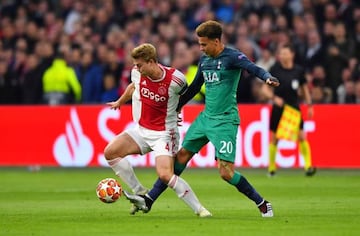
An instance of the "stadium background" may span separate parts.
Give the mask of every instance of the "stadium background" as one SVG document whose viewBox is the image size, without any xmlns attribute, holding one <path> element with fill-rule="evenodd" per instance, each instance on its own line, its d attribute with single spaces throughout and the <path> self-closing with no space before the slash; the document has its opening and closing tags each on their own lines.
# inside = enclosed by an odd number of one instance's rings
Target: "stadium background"
<svg viewBox="0 0 360 236">
<path fill-rule="evenodd" d="M 139 43 L 150 42 L 157 46 L 160 63 L 178 68 L 190 78 L 199 56 L 198 46 L 193 33 L 194 28 L 201 22 L 208 19 L 216 19 L 224 24 L 224 42 L 243 51 L 253 61 L 267 69 L 275 62 L 277 46 L 287 42 L 293 42 L 297 52 L 296 62 L 304 66 L 315 106 L 315 120 L 305 121 L 312 147 L 314 165 L 325 168 L 345 167 L 350 168 L 360 166 L 358 158 L 360 150 L 356 144 L 360 128 L 356 119 L 360 114 L 358 106 L 360 102 L 360 7 L 357 1 L 339 0 L 257 0 L 253 1 L 239 0 L 201 1 L 179 0 L 168 1 L 140 0 L 121 1 L 91 0 L 78 1 L 62 0 L 9 0 L 0 2 L 0 112 L 1 116 L 0 129 L 1 135 L 0 166 L 38 165 L 55 166 L 105 166 L 102 155 L 103 148 L 112 136 L 132 124 L 128 105 L 118 113 L 112 112 L 102 104 L 121 94 L 129 82 L 129 70 L 132 66 L 128 51 Z M 237 166 L 252 167 L 265 167 L 267 163 L 267 124 L 269 105 L 260 94 L 258 80 L 244 72 L 238 91 L 238 99 L 242 121 L 239 134 Z M 68 66 L 74 69 L 82 89 L 81 100 L 49 107 L 43 99 L 44 93 L 43 74 L 59 54 L 63 55 Z M 277 163 L 283 167 L 302 167 L 302 160 L 294 143 L 282 142 Z M 212 147 L 206 146 L 190 165 L 199 167 L 214 166 Z M 203 98 L 200 94 L 192 103 L 200 103 L 185 106 L 184 121 L 190 123 L 202 107 Z M 153 161 L 151 154 L 143 157 L 130 157 L 134 166 L 151 166 Z M 94 73 L 100 79 L 102 91 L 93 94 L 90 88 L 94 85 L 88 82 Z M 108 88 L 104 82 L 109 75 L 114 83 Z M 23 147 L 17 147 L 19 138 Z M 181 132 L 185 134 L 186 123 Z M 91 148 L 82 149 L 82 144 Z"/>
</svg>

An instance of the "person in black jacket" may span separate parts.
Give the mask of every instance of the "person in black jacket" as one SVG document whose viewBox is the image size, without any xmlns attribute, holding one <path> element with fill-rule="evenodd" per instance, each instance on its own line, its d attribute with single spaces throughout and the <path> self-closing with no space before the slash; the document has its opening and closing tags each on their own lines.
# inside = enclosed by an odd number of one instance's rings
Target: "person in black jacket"
<svg viewBox="0 0 360 236">
<path fill-rule="evenodd" d="M 273 103 L 270 120 L 270 133 L 269 156 L 269 164 L 268 168 L 269 176 L 275 175 L 276 171 L 276 162 L 275 162 L 277 150 L 277 146 L 279 139 L 276 134 L 279 127 L 279 123 L 284 111 L 285 105 L 287 105 L 300 112 L 300 108 L 299 89 L 300 89 L 308 106 L 308 117 L 312 119 L 313 113 L 312 101 L 305 77 L 304 68 L 294 63 L 295 52 L 293 46 L 289 44 L 286 44 L 280 47 L 278 57 L 278 62 L 270 68 L 270 73 L 275 77 L 279 79 L 280 85 L 269 92 L 268 96 L 272 101 Z M 303 129 L 304 122 L 300 115 L 299 130 L 297 139 L 299 142 L 299 146 L 300 152 L 304 158 L 305 165 L 304 166 L 306 176 L 311 176 L 315 174 L 316 170 L 312 165 L 311 149 L 309 143 L 306 139 Z"/>
</svg>

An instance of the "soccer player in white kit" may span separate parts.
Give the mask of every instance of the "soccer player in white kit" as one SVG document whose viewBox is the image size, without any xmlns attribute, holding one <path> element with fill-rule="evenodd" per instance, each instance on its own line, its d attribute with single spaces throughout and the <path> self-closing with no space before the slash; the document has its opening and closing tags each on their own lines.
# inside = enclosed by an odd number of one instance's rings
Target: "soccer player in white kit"
<svg viewBox="0 0 360 236">
<path fill-rule="evenodd" d="M 180 177 L 174 174 L 174 161 L 173 157 L 178 150 L 179 143 L 178 118 L 178 114 L 176 110 L 179 100 L 180 95 L 186 90 L 187 86 L 185 76 L 178 70 L 174 68 L 163 66 L 157 62 L 157 55 L 155 47 L 149 43 L 144 43 L 132 50 L 131 55 L 133 59 L 134 67 L 131 72 L 131 83 L 121 97 L 117 101 L 106 103 L 113 109 L 118 109 L 124 104 L 132 98 L 133 119 L 138 123 L 136 127 L 125 131 L 116 136 L 106 147 L 104 151 L 104 155 L 110 166 L 121 180 L 129 186 L 135 194 L 145 194 L 147 190 L 138 180 L 130 163 L 124 158 L 131 154 L 145 154 L 151 151 L 155 152 L 155 165 L 157 174 L 161 180 L 176 192 L 177 196 L 185 202 L 195 213 L 201 217 L 206 217 L 211 216 L 211 213 L 203 207 L 187 182 Z M 151 209 L 139 209 L 145 212 Z M 128 194 L 124 191 L 125 196 Z"/>
</svg>

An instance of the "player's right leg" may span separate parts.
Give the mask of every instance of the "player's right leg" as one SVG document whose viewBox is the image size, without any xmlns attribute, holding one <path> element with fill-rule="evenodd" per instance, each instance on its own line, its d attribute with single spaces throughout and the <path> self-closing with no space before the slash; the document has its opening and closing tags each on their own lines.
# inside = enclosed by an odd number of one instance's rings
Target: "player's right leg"
<svg viewBox="0 0 360 236">
<path fill-rule="evenodd" d="M 136 132 L 131 130 L 122 133 L 116 136 L 105 148 L 104 153 L 106 159 L 109 165 L 113 170 L 116 175 L 128 186 L 131 188 L 134 193 L 142 193 L 148 191 L 140 182 L 136 176 L 134 172 L 133 168 L 129 162 L 124 158 L 128 155 L 133 154 L 141 154 L 142 152 L 138 140 L 135 141 L 134 134 L 136 138 Z"/>
</svg>

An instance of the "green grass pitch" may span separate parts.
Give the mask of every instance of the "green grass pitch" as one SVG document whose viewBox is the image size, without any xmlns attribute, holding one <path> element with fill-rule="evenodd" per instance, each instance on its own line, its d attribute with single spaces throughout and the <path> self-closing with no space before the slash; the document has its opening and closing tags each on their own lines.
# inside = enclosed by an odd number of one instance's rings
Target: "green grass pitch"
<svg viewBox="0 0 360 236">
<path fill-rule="evenodd" d="M 113 204 L 102 203 L 96 198 L 95 189 L 97 184 L 101 179 L 114 176 L 111 168 L 44 168 L 37 172 L 31 172 L 24 168 L 0 168 L 0 235 L 70 235 L 132 235 L 153 236 L 168 235 L 172 236 L 209 235 L 225 236 L 240 235 L 342 235 L 360 235 L 360 170 L 319 170 L 315 177 L 305 177 L 302 169 L 281 169 L 275 178 L 267 178 L 265 169 L 239 169 L 264 197 L 273 203 L 275 217 L 263 219 L 255 205 L 237 190 L 220 179 L 216 169 L 187 169 L 182 176 L 189 182 L 201 201 L 213 214 L 212 218 L 200 219 L 181 201 L 177 198 L 174 192 L 168 189 L 153 206 L 152 211 L 147 214 L 140 213 L 134 216 L 128 214 L 130 203 L 123 197 Z M 138 176 L 146 186 L 150 187 L 156 178 L 155 169 L 135 169 Z"/>
</svg>

